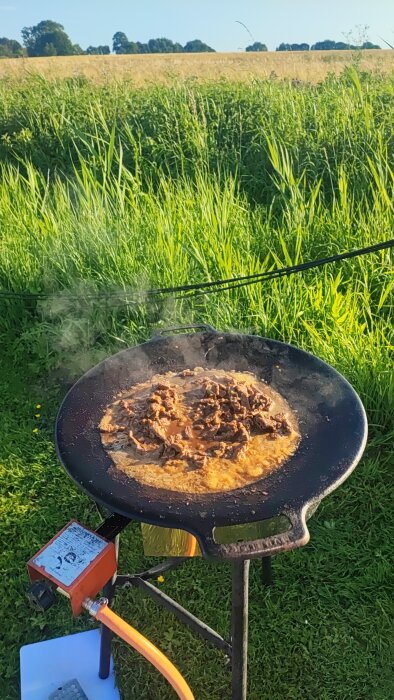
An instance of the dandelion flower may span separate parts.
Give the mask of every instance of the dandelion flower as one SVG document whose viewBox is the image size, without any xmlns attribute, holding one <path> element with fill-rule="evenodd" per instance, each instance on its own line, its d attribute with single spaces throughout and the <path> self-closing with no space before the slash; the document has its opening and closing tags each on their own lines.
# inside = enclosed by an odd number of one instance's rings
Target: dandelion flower
<svg viewBox="0 0 394 700">
<path fill-rule="evenodd" d="M 157 579 L 158 583 L 164 583 L 165 579 L 164 576 L 160 575 Z"/>
<path fill-rule="evenodd" d="M 36 409 L 41 409 L 42 405 L 41 407 L 41 404 L 37 404 L 36 407 Z"/>
</svg>

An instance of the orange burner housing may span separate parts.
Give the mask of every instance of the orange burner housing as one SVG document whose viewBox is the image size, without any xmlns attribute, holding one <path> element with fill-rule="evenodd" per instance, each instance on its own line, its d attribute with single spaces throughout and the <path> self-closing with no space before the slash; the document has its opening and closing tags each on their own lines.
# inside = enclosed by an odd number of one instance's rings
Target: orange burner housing
<svg viewBox="0 0 394 700">
<path fill-rule="evenodd" d="M 97 594 L 116 572 L 117 564 L 115 545 L 91 530 L 80 524 L 76 520 L 72 520 L 58 533 L 36 554 L 27 563 L 28 574 L 32 582 L 42 579 L 48 579 L 70 599 L 73 615 L 77 616 L 81 613 L 83 601 L 87 598 L 94 598 Z"/>
</svg>

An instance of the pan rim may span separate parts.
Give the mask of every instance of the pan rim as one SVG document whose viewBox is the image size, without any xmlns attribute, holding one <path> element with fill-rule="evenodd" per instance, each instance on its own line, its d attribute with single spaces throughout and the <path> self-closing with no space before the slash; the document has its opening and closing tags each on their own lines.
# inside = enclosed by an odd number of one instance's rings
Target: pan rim
<svg viewBox="0 0 394 700">
<path fill-rule="evenodd" d="M 59 459 L 69 475 L 88 495 L 108 508 L 127 516 L 133 511 L 133 518 L 157 524 L 159 519 L 165 519 L 165 526 L 195 525 L 196 518 L 195 507 L 189 515 L 183 511 L 182 517 L 177 515 L 175 506 L 173 514 L 168 511 L 163 517 L 157 514 L 157 505 L 170 496 L 173 502 L 177 501 L 176 495 L 183 499 L 187 498 L 191 505 L 201 508 L 202 504 L 210 503 L 208 510 L 213 509 L 215 519 L 215 508 L 232 498 L 247 497 L 249 492 L 267 484 L 270 474 L 252 483 L 234 490 L 201 494 L 191 494 L 187 492 L 175 492 L 164 489 L 148 487 L 154 507 L 148 509 L 146 503 L 139 513 L 137 508 L 123 508 L 123 503 L 118 503 L 117 507 L 109 506 L 106 497 L 92 482 L 90 486 L 86 486 L 86 480 L 80 480 L 70 469 L 66 463 L 60 443 L 61 439 L 59 431 L 64 408 L 75 390 L 90 378 L 95 376 L 102 367 L 137 349 L 141 349 L 156 343 L 164 344 L 172 343 L 178 339 L 204 336 L 240 340 L 246 343 L 249 338 L 296 354 L 300 353 L 314 365 L 320 365 L 339 381 L 353 401 L 359 413 L 360 430 L 363 434 L 357 448 L 352 454 L 347 465 L 336 478 L 331 481 L 315 495 L 306 494 L 302 504 L 298 501 L 298 507 L 321 500 L 343 483 L 359 463 L 367 441 L 367 416 L 360 398 L 350 383 L 340 372 L 320 358 L 305 350 L 289 343 L 255 334 L 231 333 L 216 331 L 208 331 L 201 333 L 185 333 L 169 336 L 157 336 L 138 345 L 123 349 L 113 355 L 106 358 L 83 374 L 68 391 L 62 401 L 56 418 L 55 439 L 56 451 Z M 285 470 L 292 462 L 303 444 L 302 438 L 300 444 L 295 453 L 279 470 L 285 475 Z M 236 524 L 246 519 L 242 518 L 227 520 L 222 524 Z M 221 524 L 222 517 L 218 515 L 217 525 Z M 292 499 L 287 499 L 289 507 Z M 278 513 L 284 511 L 279 508 Z M 111 476 L 111 482 L 115 481 Z"/>
</svg>

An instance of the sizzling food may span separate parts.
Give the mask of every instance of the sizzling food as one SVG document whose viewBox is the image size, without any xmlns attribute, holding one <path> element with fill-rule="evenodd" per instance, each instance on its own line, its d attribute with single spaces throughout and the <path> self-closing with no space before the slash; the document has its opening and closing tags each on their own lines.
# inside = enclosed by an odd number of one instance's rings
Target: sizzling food
<svg viewBox="0 0 394 700">
<path fill-rule="evenodd" d="M 150 486 L 192 493 L 223 491 L 239 488 L 260 478 L 268 472 L 284 463 L 295 450 L 299 441 L 297 420 L 287 403 L 279 394 L 252 374 L 214 369 L 195 368 L 177 373 L 172 372 L 155 376 L 148 382 L 136 385 L 122 393 L 107 409 L 100 424 L 102 442 L 116 469 Z"/>
</svg>

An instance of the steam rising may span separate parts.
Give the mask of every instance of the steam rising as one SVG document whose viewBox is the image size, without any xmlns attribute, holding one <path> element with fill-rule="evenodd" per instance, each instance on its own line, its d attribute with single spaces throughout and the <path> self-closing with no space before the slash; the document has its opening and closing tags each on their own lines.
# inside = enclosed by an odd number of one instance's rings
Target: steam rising
<svg viewBox="0 0 394 700">
<path fill-rule="evenodd" d="M 132 287 L 117 287 L 113 285 L 106 293 L 99 292 L 92 283 L 82 282 L 72 288 L 40 301 L 38 306 L 47 345 L 47 352 L 51 358 L 51 365 L 60 370 L 66 381 L 72 381 L 105 358 L 128 346 L 133 346 L 144 341 L 155 334 L 155 329 L 193 323 L 190 311 L 186 311 L 185 303 L 168 296 L 151 298 L 147 292 L 149 288 L 146 279 L 141 279 Z"/>
</svg>

